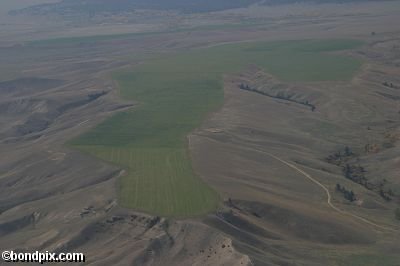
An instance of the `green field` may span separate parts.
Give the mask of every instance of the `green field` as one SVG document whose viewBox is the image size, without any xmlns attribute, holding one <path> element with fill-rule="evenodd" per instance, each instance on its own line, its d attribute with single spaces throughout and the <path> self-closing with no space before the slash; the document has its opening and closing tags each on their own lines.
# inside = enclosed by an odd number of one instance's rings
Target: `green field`
<svg viewBox="0 0 400 266">
<path fill-rule="evenodd" d="M 281 79 L 289 81 L 312 81 L 349 80 L 360 67 L 361 62 L 351 58 L 326 53 L 360 46 L 360 42 L 351 40 L 337 40 L 323 41 L 310 40 L 263 43 L 247 43 L 223 45 L 148 59 L 144 63 L 128 72 L 114 74 L 113 78 L 119 83 L 121 97 L 138 102 L 137 106 L 130 111 L 120 113 L 105 121 L 90 131 L 71 141 L 71 145 L 83 151 L 94 155 L 106 161 L 120 166 L 127 170 L 127 174 L 120 179 L 119 197 L 120 205 L 164 216 L 189 216 L 202 214 L 215 209 L 218 203 L 218 195 L 193 173 L 187 147 L 186 136 L 195 128 L 199 126 L 207 114 L 221 105 L 223 101 L 222 74 L 238 72 L 250 64 L 255 64 Z"/>
<path fill-rule="evenodd" d="M 377 266 L 375 265 L 384 266 L 398 266 L 400 261 L 400 257 L 398 256 L 389 255 L 373 254 L 358 254 L 356 255 L 352 255 L 341 261 L 339 263 L 340 266 L 349 266 L 347 265 L 356 266 Z"/>
<path fill-rule="evenodd" d="M 254 22 L 254 21 L 239 23 L 231 24 L 217 24 L 202 26 L 198 26 L 183 28 L 176 29 L 165 31 L 153 31 L 132 33 L 110 34 L 106 34 L 86 36 L 81 36 L 61 37 L 55 38 L 34 40 L 26 43 L 34 46 L 45 46 L 64 45 L 83 44 L 103 42 L 119 40 L 133 39 L 138 38 L 142 38 L 148 36 L 152 36 L 164 34 L 178 33 L 183 32 L 190 33 L 194 33 L 199 31 L 222 30 L 244 28 L 250 28 L 254 29 L 254 27 L 266 25 L 266 23 Z"/>
</svg>

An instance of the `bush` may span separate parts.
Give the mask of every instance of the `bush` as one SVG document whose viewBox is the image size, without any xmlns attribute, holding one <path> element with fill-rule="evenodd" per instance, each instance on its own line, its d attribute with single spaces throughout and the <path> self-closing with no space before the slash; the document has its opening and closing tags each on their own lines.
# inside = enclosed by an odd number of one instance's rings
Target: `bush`
<svg viewBox="0 0 400 266">
<path fill-rule="evenodd" d="M 400 208 L 397 208 L 395 212 L 396 219 L 399 220 L 400 220 Z"/>
</svg>

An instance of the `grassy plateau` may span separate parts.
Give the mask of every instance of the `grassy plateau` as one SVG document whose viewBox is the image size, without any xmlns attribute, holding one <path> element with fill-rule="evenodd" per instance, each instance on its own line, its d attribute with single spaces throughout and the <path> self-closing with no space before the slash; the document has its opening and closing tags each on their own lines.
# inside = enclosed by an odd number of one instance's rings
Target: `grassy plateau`
<svg viewBox="0 0 400 266">
<path fill-rule="evenodd" d="M 349 49 L 359 46 L 360 42 L 352 40 L 306 40 L 304 41 L 286 41 L 282 42 L 229 44 L 194 50 L 150 59 L 128 72 L 115 73 L 113 77 L 119 84 L 121 97 L 138 102 L 137 106 L 129 111 L 119 113 L 105 121 L 90 131 L 71 141 L 70 145 L 121 167 L 127 170 L 127 174 L 119 180 L 119 202 L 123 206 L 165 216 L 183 217 L 204 214 L 216 208 L 219 200 L 217 193 L 210 188 L 193 172 L 187 146 L 186 136 L 201 124 L 207 114 L 220 106 L 223 102 L 222 75 L 226 73 L 235 73 L 254 63 L 282 80 L 303 82 L 349 80 L 359 68 L 362 63 L 355 59 L 331 53 L 337 51 Z"/>
</svg>

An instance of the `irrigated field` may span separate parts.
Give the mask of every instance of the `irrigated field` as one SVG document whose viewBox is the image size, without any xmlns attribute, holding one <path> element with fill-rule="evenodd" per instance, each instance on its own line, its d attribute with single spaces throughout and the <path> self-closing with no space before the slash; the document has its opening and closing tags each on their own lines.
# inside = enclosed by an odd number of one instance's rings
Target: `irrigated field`
<svg viewBox="0 0 400 266">
<path fill-rule="evenodd" d="M 281 79 L 289 81 L 322 81 L 350 79 L 358 69 L 361 63 L 355 59 L 326 53 L 353 48 L 361 44 L 357 41 L 347 40 L 332 40 L 320 41 L 310 40 L 263 43 L 247 43 L 223 45 L 151 59 L 130 72 L 114 74 L 114 78 L 119 82 L 121 97 L 139 102 L 137 107 L 127 112 L 120 113 L 105 121 L 89 132 L 72 141 L 71 144 L 79 149 L 90 153 L 104 160 L 118 165 L 127 170 L 127 174 L 120 179 L 120 203 L 124 206 L 166 216 L 187 216 L 205 213 L 214 209 L 218 203 L 218 194 L 200 180 L 192 170 L 189 155 L 187 151 L 186 135 L 199 125 L 207 114 L 218 107 L 223 102 L 222 74 L 238 72 L 250 64 L 255 64 Z"/>
</svg>

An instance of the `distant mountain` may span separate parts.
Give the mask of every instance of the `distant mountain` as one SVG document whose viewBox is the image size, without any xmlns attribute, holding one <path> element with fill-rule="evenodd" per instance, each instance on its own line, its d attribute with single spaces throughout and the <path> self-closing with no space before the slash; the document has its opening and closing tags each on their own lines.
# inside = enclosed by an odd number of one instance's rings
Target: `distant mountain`
<svg viewBox="0 0 400 266">
<path fill-rule="evenodd" d="M 11 12 L 11 14 L 25 13 L 36 14 L 54 13 L 63 14 L 70 14 L 75 12 L 80 13 L 123 12 L 129 12 L 138 9 L 174 10 L 186 13 L 193 13 L 217 11 L 243 7 L 247 7 L 252 4 L 258 3 L 261 5 L 276 5 L 296 3 L 341 3 L 356 2 L 377 1 L 379 0 L 62 0 L 61 2 L 54 4 L 47 4 L 37 5 L 27 8 Z"/>
<path fill-rule="evenodd" d="M 14 11 L 10 14 L 16 14 L 26 12 L 36 14 L 53 12 L 62 14 L 74 12 L 84 13 L 91 12 L 120 12 L 133 11 L 138 9 L 174 10 L 189 13 L 217 11 L 248 6 L 255 3 L 260 2 L 260 0 L 62 0 L 61 3 L 36 5 L 25 9 Z"/>
<path fill-rule="evenodd" d="M 87 5 L 96 6 L 99 8 L 113 9 L 124 8 L 147 9 L 177 10 L 189 12 L 203 12 L 221 10 L 233 8 L 244 7 L 257 2 L 260 2 L 260 0 L 111 0 L 91 0 L 87 1 L 77 0 L 64 0 L 64 2 L 73 2 L 80 3 L 85 2 Z"/>
</svg>

